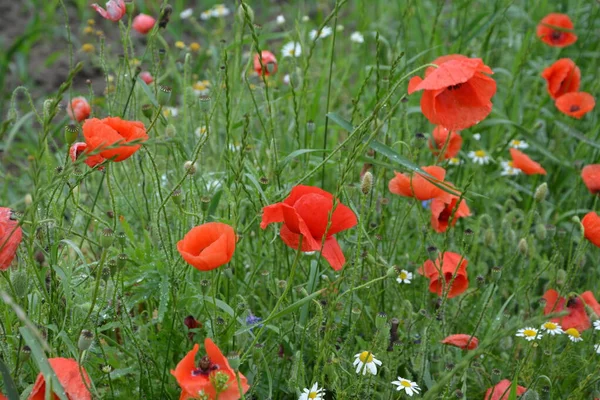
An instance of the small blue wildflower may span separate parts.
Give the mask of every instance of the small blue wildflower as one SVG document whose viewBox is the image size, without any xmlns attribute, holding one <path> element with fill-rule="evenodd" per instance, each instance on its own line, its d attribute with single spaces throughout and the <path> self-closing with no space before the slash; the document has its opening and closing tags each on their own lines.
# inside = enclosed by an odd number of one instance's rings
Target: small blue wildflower
<svg viewBox="0 0 600 400">
<path fill-rule="evenodd" d="M 249 325 L 255 325 L 259 327 L 261 327 L 264 325 L 260 323 L 262 320 L 262 318 L 256 316 L 251 313 L 249 313 L 249 314 L 246 318 L 246 324 Z"/>
<path fill-rule="evenodd" d="M 422 207 L 425 209 L 429 209 L 430 205 L 432 200 L 425 200 L 420 203 L 422 203 Z"/>
</svg>

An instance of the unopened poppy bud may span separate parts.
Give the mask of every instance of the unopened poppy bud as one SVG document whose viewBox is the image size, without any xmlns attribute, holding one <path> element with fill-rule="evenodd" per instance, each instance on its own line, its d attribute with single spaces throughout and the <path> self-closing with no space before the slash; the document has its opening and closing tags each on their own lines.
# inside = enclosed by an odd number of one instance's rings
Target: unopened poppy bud
<svg viewBox="0 0 600 400">
<path fill-rule="evenodd" d="M 93 342 L 94 338 L 94 334 L 90 331 L 85 329 L 81 331 L 78 342 L 78 347 L 81 352 L 88 350 Z"/>
<path fill-rule="evenodd" d="M 536 391 L 529 389 L 522 395 L 521 400 L 539 400 L 540 398 L 539 394 Z"/>
<path fill-rule="evenodd" d="M 109 228 L 106 228 L 102 230 L 101 244 L 104 248 L 108 248 L 112 245 L 114 238 L 114 234 L 113 230 Z"/>
<path fill-rule="evenodd" d="M 392 277 L 396 278 L 397 277 L 399 272 L 398 273 L 398 268 L 395 266 L 389 267 L 386 273 L 387 277 Z"/>
<path fill-rule="evenodd" d="M 27 193 L 24 197 L 24 202 L 27 207 L 28 207 L 33 203 L 33 199 L 31 194 L 29 193 Z"/>
<path fill-rule="evenodd" d="M 361 190 L 364 195 L 368 195 L 370 192 L 372 187 L 373 181 L 373 176 L 371 172 L 367 171 L 363 176 L 361 184 Z"/>
<path fill-rule="evenodd" d="M 79 133 L 79 127 L 75 124 L 70 124 L 65 127 L 65 141 L 69 147 L 76 141 Z"/>
<path fill-rule="evenodd" d="M 20 361 L 23 363 L 24 363 L 29 360 L 31 353 L 31 349 L 29 346 L 25 345 L 21 350 L 19 356 Z"/>
<path fill-rule="evenodd" d="M 240 358 L 239 354 L 235 352 L 232 352 L 227 355 L 227 359 L 229 363 L 229 364 L 234 370 L 238 370 L 238 369 L 240 365 Z"/>
<path fill-rule="evenodd" d="M 484 243 L 487 247 L 491 247 L 495 244 L 496 240 L 496 237 L 493 228 L 489 228 L 484 231 Z"/>
<path fill-rule="evenodd" d="M 555 236 L 556 232 L 556 228 L 554 225 L 548 224 L 544 226 L 546 227 L 545 228 L 549 239 L 551 239 Z"/>
<path fill-rule="evenodd" d="M 23 270 L 15 270 L 11 275 L 11 282 L 14 290 L 15 296 L 21 299 L 27 296 L 29 288 L 29 283 L 30 279 L 27 275 Z"/>
<path fill-rule="evenodd" d="M 159 88 L 157 100 L 160 105 L 163 106 L 167 105 L 171 97 L 172 91 L 171 87 L 160 85 Z"/>
<path fill-rule="evenodd" d="M 277 64 L 273 62 L 268 62 L 266 65 L 266 67 L 268 74 L 273 74 L 276 72 L 277 68 Z"/>
<path fill-rule="evenodd" d="M 142 113 L 146 118 L 151 119 L 153 114 L 153 106 L 150 104 L 145 104 L 141 107 Z"/>
<path fill-rule="evenodd" d="M 120 246 L 125 246 L 126 242 L 126 236 L 124 232 L 122 231 L 120 231 L 116 233 L 116 237 L 118 241 Z"/>
<path fill-rule="evenodd" d="M 117 271 L 117 261 L 116 259 L 112 259 L 107 262 L 107 267 L 102 268 L 102 278 L 106 281 L 108 281 L 110 277 L 115 276 Z"/>
<path fill-rule="evenodd" d="M 519 241 L 518 245 L 518 249 L 521 254 L 522 255 L 526 257 L 528 254 L 528 246 L 527 242 L 525 238 L 523 238 Z"/>
<path fill-rule="evenodd" d="M 377 314 L 375 321 L 376 328 L 381 331 L 386 328 L 387 322 L 387 314 L 383 312 L 381 312 Z"/>
<path fill-rule="evenodd" d="M 535 228 L 535 233 L 537 238 L 542 241 L 545 241 L 547 237 L 547 232 L 546 228 L 544 224 L 537 224 Z"/>
<path fill-rule="evenodd" d="M 564 285 L 567 279 L 567 274 L 565 270 L 563 269 L 558 269 L 556 277 L 556 281 L 557 285 L 561 286 Z"/>
<path fill-rule="evenodd" d="M 51 109 L 53 108 L 54 104 L 54 100 L 50 99 L 48 99 L 43 102 L 43 111 L 44 119 L 48 119 L 50 115 Z"/>
<path fill-rule="evenodd" d="M 197 164 L 189 160 L 184 163 L 184 171 L 189 175 L 193 175 L 196 173 L 197 169 Z"/>
<path fill-rule="evenodd" d="M 255 15 L 253 9 L 247 4 L 244 5 L 240 4 L 237 9 L 236 12 L 236 19 L 237 17 L 239 23 L 242 24 L 246 21 L 246 17 L 249 19 L 250 23 L 254 23 L 254 17 Z"/>
<path fill-rule="evenodd" d="M 168 3 L 163 9 L 160 16 L 159 23 L 159 28 L 166 28 L 170 20 L 170 18 L 172 11 L 172 6 Z"/>
<path fill-rule="evenodd" d="M 545 182 L 538 186 L 538 187 L 535 192 L 534 197 L 535 201 L 539 203 L 545 200 L 548 194 L 548 189 L 547 182 L 546 184 Z"/>
<path fill-rule="evenodd" d="M 127 256 L 125 253 L 120 253 L 117 257 L 117 267 L 119 270 L 123 268 L 125 265 L 128 257 Z"/>
<path fill-rule="evenodd" d="M 308 122 L 307 120 L 306 128 L 308 133 L 313 133 L 315 130 L 315 124 L 313 120 L 309 120 Z"/>
</svg>

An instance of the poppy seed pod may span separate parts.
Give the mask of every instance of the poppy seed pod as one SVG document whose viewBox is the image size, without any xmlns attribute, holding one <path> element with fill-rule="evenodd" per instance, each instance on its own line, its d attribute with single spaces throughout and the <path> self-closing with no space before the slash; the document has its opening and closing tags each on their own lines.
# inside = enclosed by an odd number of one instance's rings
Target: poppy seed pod
<svg viewBox="0 0 600 400">
<path fill-rule="evenodd" d="M 158 94 L 157 99 L 158 103 L 162 106 L 163 106 L 167 105 L 171 97 L 172 91 L 171 87 L 160 85 Z"/>
<path fill-rule="evenodd" d="M 88 350 L 93 342 L 94 338 L 94 334 L 90 331 L 85 329 L 81 331 L 78 342 L 78 347 L 80 351 L 84 351 Z"/>
<path fill-rule="evenodd" d="M 69 147 L 70 146 L 77 140 L 77 139 L 79 132 L 79 127 L 74 124 L 70 124 L 65 127 L 65 141 Z"/>
<path fill-rule="evenodd" d="M 151 119 L 151 118 L 153 114 L 153 106 L 150 104 L 144 104 L 141 109 L 142 111 L 142 113 L 146 118 Z"/>
<path fill-rule="evenodd" d="M 238 370 L 240 365 L 240 356 L 239 354 L 235 352 L 232 352 L 227 355 L 227 359 L 230 365 L 234 370 Z"/>
<path fill-rule="evenodd" d="M 187 160 L 184 164 L 184 169 L 185 173 L 189 175 L 193 175 L 196 173 L 197 169 L 197 164 L 194 162 Z"/>
<path fill-rule="evenodd" d="M 539 394 L 535 391 L 530 389 L 526 391 L 521 398 L 521 400 L 539 400 L 540 398 Z"/>
<path fill-rule="evenodd" d="M 114 239 L 114 234 L 113 230 L 109 228 L 105 228 L 102 232 L 101 243 L 102 247 L 107 248 L 111 247 L 113 243 Z"/>
<path fill-rule="evenodd" d="M 547 231 L 545 225 L 540 223 L 536 225 L 535 230 L 536 237 L 541 241 L 545 241 L 547 237 Z"/>
</svg>

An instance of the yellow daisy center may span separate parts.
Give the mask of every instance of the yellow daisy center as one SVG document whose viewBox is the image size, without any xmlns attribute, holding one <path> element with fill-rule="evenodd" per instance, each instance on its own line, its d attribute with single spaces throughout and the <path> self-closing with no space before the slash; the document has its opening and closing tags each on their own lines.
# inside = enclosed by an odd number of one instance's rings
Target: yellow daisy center
<svg viewBox="0 0 600 400">
<path fill-rule="evenodd" d="M 517 146 L 521 144 L 521 141 L 519 140 L 513 140 L 512 143 L 513 145 Z"/>
<path fill-rule="evenodd" d="M 403 381 L 400 381 L 401 385 L 405 387 L 410 387 L 412 386 L 410 382 L 405 380 L 401 380 Z"/>
<path fill-rule="evenodd" d="M 485 157 L 486 156 L 486 152 L 483 150 L 477 150 L 479 151 L 475 151 L 475 156 L 481 158 Z"/>
<path fill-rule="evenodd" d="M 361 353 L 359 357 L 360 361 L 364 363 L 369 363 L 373 362 L 373 355 L 369 352 L 365 351 Z"/>
<path fill-rule="evenodd" d="M 176 41 L 175 43 L 175 47 L 182 49 L 185 47 L 185 43 L 181 41 Z"/>
<path fill-rule="evenodd" d="M 535 337 L 537 334 L 538 333 L 534 330 L 530 329 L 525 329 L 523 332 L 524 335 L 528 337 Z"/>
<path fill-rule="evenodd" d="M 580 332 L 575 328 L 570 328 L 566 330 L 565 333 L 576 338 L 580 338 Z"/>
<path fill-rule="evenodd" d="M 309 399 L 313 399 L 317 398 L 318 395 L 317 392 L 311 392 L 308 395 L 308 397 Z"/>
<path fill-rule="evenodd" d="M 406 279 L 407 279 L 407 273 L 403 272 L 402 271 L 399 275 L 399 278 L 403 280 Z"/>
<path fill-rule="evenodd" d="M 454 163 L 458 163 L 459 161 L 459 159 L 455 157 L 452 157 L 450 161 Z"/>
<path fill-rule="evenodd" d="M 548 322 L 544 324 L 544 327 L 548 330 L 553 330 L 557 329 L 557 325 L 555 323 L 551 322 Z"/>
</svg>

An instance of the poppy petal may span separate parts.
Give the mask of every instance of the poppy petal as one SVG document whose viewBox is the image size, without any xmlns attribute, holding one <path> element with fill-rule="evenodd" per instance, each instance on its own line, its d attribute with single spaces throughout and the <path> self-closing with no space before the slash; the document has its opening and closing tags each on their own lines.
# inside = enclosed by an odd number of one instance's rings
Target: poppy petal
<svg viewBox="0 0 600 400">
<path fill-rule="evenodd" d="M 17 250 L 22 240 L 22 230 L 17 220 L 11 219 L 12 211 L 10 208 L 0 207 L 0 271 L 8 269 L 16 255 Z"/>
<path fill-rule="evenodd" d="M 326 240 L 323 247 L 321 254 L 329 263 L 334 270 L 338 271 L 342 268 L 345 262 L 345 257 L 337 241 L 334 236 L 329 236 Z"/>
<path fill-rule="evenodd" d="M 184 260 L 197 269 L 204 271 L 212 270 L 229 262 L 231 259 L 235 250 L 236 234 L 232 227 L 226 224 L 218 222 L 211 222 L 192 228 L 177 244 L 177 248 Z"/>
<path fill-rule="evenodd" d="M 595 99 L 591 94 L 584 92 L 570 92 L 558 97 L 555 101 L 555 105 L 560 111 L 566 115 L 579 119 L 589 112 L 593 110 L 595 106 Z"/>
<path fill-rule="evenodd" d="M 513 167 L 520 169 L 524 173 L 528 175 L 539 174 L 546 175 L 546 170 L 538 163 L 534 161 L 525 154 L 515 148 L 511 148 L 510 153 L 513 160 Z"/>
<path fill-rule="evenodd" d="M 48 361 L 58 380 L 63 388 L 66 395 L 70 400 L 92 400 L 91 394 L 87 388 L 90 384 L 90 380 L 88 375 L 84 368 L 78 364 L 75 360 L 64 358 L 49 358 Z M 41 372 L 35 381 L 34 386 L 27 400 L 44 400 L 46 385 L 44 376 Z"/>
<path fill-rule="evenodd" d="M 487 390 L 484 399 L 487 400 L 508 400 L 510 395 L 510 391 L 512 386 L 512 382 L 506 379 L 504 379 L 494 386 Z M 517 389 L 516 391 L 518 396 L 523 395 L 527 390 L 527 388 L 519 385 L 517 385 Z"/>
<path fill-rule="evenodd" d="M 349 229 L 357 225 L 357 218 L 354 212 L 348 207 L 343 204 L 338 203 L 332 215 L 331 219 L 331 223 L 327 232 L 327 236 L 330 236 L 342 231 Z"/>
<path fill-rule="evenodd" d="M 590 193 L 595 194 L 600 192 L 600 164 L 592 164 L 584 167 L 581 172 L 581 176 L 584 182 Z"/>
<path fill-rule="evenodd" d="M 272 205 L 267 206 L 262 208 L 262 220 L 260 226 L 264 230 L 269 224 L 274 223 L 279 223 L 284 221 L 283 208 L 291 206 L 283 203 L 277 203 Z"/>
<path fill-rule="evenodd" d="M 303 196 L 309 194 L 317 194 L 322 196 L 326 198 L 333 199 L 333 195 L 326 191 L 320 188 L 311 186 L 302 185 L 298 185 L 293 187 L 288 197 L 284 201 L 285 204 L 292 206 Z"/>
<path fill-rule="evenodd" d="M 478 347 L 479 342 L 477 338 L 471 335 L 465 334 L 454 334 L 447 337 L 441 341 L 442 344 L 446 344 L 454 346 L 466 350 L 472 350 Z"/>
<path fill-rule="evenodd" d="M 307 239 L 299 233 L 293 232 L 285 224 L 281 226 L 280 232 L 280 236 L 283 242 L 292 249 L 297 250 L 300 242 L 300 238 L 303 237 L 301 251 L 306 252 L 319 251 L 321 247 L 321 243 L 314 240 Z"/>
<path fill-rule="evenodd" d="M 598 247 L 600 247 L 600 216 L 592 211 L 585 215 L 581 222 L 584 228 L 584 234 L 585 238 L 589 240 L 593 244 Z"/>
<path fill-rule="evenodd" d="M 410 78 L 408 85 L 408 93 L 409 95 L 413 93 L 418 90 L 417 88 L 419 85 L 423 80 L 421 77 L 417 76 Z"/>
<path fill-rule="evenodd" d="M 600 317 L 600 304 L 596 299 L 594 295 L 591 291 L 587 291 L 583 293 L 582 293 L 580 297 L 582 298 L 586 305 L 590 307 L 596 315 L 598 317 Z"/>
</svg>

